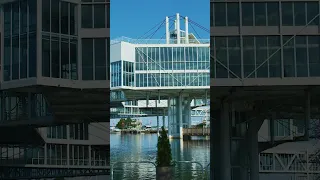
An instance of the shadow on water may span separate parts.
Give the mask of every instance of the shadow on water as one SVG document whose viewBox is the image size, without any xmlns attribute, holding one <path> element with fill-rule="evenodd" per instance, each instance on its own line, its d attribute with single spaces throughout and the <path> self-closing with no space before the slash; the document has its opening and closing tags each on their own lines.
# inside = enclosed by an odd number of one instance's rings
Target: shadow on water
<svg viewBox="0 0 320 180">
<path fill-rule="evenodd" d="M 139 162 L 143 161 L 152 162 L 156 162 L 157 147 L 157 135 L 155 134 L 126 135 L 116 134 L 111 134 L 110 138 L 111 142 L 111 163 L 120 162 Z M 194 161 L 199 162 L 202 166 L 193 163 L 177 163 L 175 170 L 175 180 L 194 179 L 198 179 L 203 166 L 204 169 L 210 160 L 210 141 L 203 139 L 196 139 L 188 141 L 184 141 L 179 139 L 174 139 L 170 141 L 172 149 L 173 161 Z M 140 179 L 142 180 L 155 179 L 155 167 L 149 163 L 145 164 L 129 163 L 117 164 L 114 167 L 114 180 L 133 180 Z"/>
</svg>

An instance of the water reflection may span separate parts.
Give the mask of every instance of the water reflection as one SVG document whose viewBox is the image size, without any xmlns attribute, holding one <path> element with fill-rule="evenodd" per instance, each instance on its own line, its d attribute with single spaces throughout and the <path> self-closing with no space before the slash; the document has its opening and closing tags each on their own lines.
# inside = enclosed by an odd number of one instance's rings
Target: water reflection
<svg viewBox="0 0 320 180">
<path fill-rule="evenodd" d="M 133 162 L 144 161 L 155 162 L 157 150 L 156 148 L 157 142 L 157 134 L 151 134 L 125 135 L 117 134 L 111 134 L 110 138 L 111 142 L 111 163 L 120 162 Z M 200 163 L 204 168 L 209 163 L 210 157 L 210 144 L 208 140 L 196 139 L 189 141 L 184 141 L 177 139 L 171 140 L 172 153 L 174 161 L 195 161 Z M 155 179 L 155 167 L 151 164 L 127 164 L 116 164 L 114 167 L 115 170 L 114 175 L 114 180 L 126 179 L 127 180 L 140 179 L 144 180 Z M 176 180 L 189 179 L 199 179 L 199 174 L 201 169 L 200 165 L 187 163 L 177 163 L 175 174 Z"/>
</svg>

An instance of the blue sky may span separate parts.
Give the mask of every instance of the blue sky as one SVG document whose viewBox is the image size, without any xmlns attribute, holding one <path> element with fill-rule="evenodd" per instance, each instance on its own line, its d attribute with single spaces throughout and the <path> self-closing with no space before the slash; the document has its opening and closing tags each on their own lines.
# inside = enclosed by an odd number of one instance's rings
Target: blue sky
<svg viewBox="0 0 320 180">
<path fill-rule="evenodd" d="M 210 0 L 111 0 L 111 30 L 110 28 L 111 35 L 111 39 L 119 37 L 124 36 L 132 38 L 139 38 L 152 28 L 157 24 L 164 20 L 166 16 L 170 16 L 174 15 L 178 13 L 183 16 L 187 16 L 193 21 L 204 27 L 210 31 Z M 203 30 L 198 27 L 194 24 L 191 24 L 199 35 L 201 39 L 209 39 L 210 33 Z M 159 40 L 165 32 L 165 27 L 164 24 L 160 30 L 152 37 Z M 194 33 L 190 24 L 189 26 L 189 31 Z M 181 21 L 182 29 L 184 29 L 184 23 L 185 22 Z M 154 30 L 149 33 L 151 35 Z"/>
</svg>

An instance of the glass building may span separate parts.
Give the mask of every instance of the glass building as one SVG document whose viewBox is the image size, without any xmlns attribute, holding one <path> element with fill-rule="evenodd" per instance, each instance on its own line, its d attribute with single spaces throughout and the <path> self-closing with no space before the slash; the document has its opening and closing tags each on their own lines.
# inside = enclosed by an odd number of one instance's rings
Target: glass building
<svg viewBox="0 0 320 180">
<path fill-rule="evenodd" d="M 215 57 L 212 62 L 211 71 L 212 69 L 211 78 L 274 78 L 297 77 L 320 77 L 319 42 L 319 1 L 314 0 L 306 1 L 258 1 L 224 2 L 212 0 L 211 3 L 211 23 L 211 38 L 212 52 Z"/>
<path fill-rule="evenodd" d="M 3 46 L 2 61 L 2 73 L 3 81 L 7 82 L 15 80 L 22 80 L 45 77 L 74 80 L 78 81 L 103 80 L 109 80 L 109 45 L 110 11 L 109 0 L 78 0 L 74 1 L 54 0 L 17 0 L 8 2 L 2 1 L 2 20 L 3 24 L 1 37 Z"/>
<path fill-rule="evenodd" d="M 120 87 L 152 88 L 158 87 L 161 88 L 175 87 L 179 88 L 184 87 L 202 87 L 209 86 L 209 70 L 210 64 L 209 60 L 210 53 L 209 44 L 190 44 L 186 45 L 170 44 L 166 45 L 162 44 L 154 45 L 131 44 L 127 42 L 119 42 L 121 43 L 111 45 L 112 50 L 114 47 L 114 52 L 122 52 L 126 50 L 130 50 L 132 55 L 127 57 L 129 59 L 112 59 L 111 64 L 111 88 Z"/>
</svg>

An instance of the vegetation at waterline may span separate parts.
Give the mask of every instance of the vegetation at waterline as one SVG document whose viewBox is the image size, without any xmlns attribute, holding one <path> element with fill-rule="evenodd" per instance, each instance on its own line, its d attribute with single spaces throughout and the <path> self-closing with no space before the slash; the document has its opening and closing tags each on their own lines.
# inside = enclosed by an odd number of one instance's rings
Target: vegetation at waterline
<svg viewBox="0 0 320 180">
<path fill-rule="evenodd" d="M 136 124 L 132 123 L 136 121 L 131 119 L 132 118 L 128 118 L 124 119 L 126 118 L 121 118 L 117 124 L 116 127 L 119 129 L 126 129 L 130 127 L 134 127 L 133 128 L 137 125 Z"/>
</svg>

